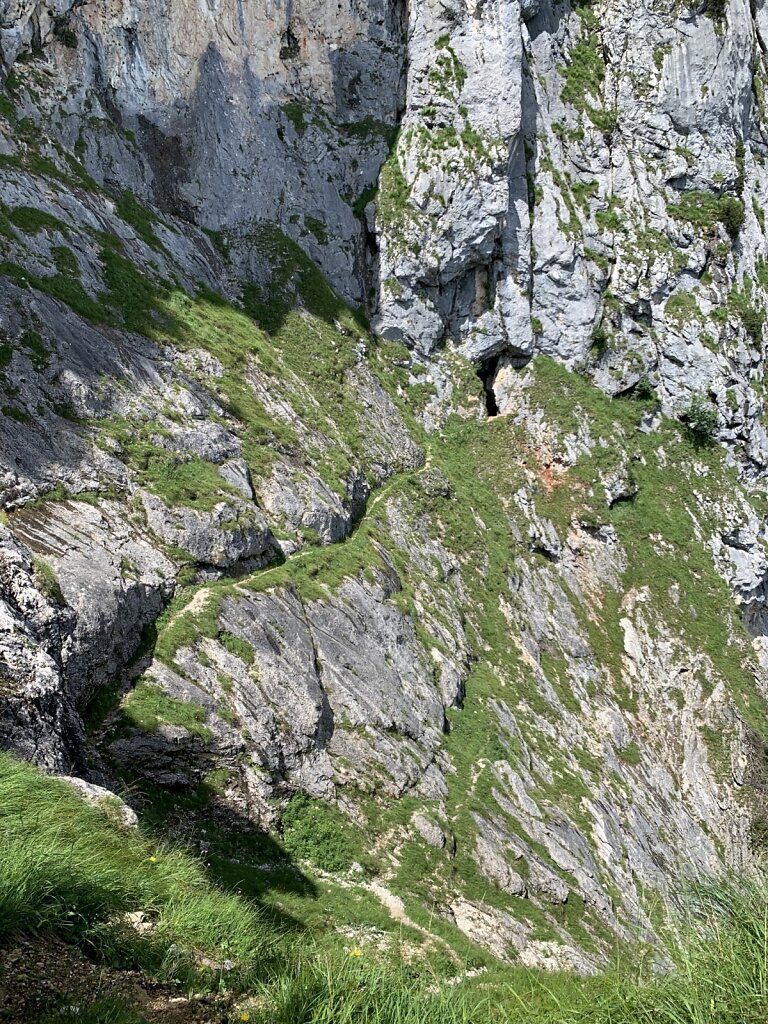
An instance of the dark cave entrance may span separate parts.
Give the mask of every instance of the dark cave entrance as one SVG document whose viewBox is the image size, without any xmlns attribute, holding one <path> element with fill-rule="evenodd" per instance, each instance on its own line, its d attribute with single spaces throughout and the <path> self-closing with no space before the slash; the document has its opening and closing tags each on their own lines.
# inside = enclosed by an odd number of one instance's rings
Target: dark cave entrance
<svg viewBox="0 0 768 1024">
<path fill-rule="evenodd" d="M 476 372 L 483 384 L 484 393 L 487 416 L 492 417 L 499 415 L 500 411 L 497 402 L 493 386 L 497 370 L 500 356 L 497 354 L 482 361 L 479 365 Z"/>
</svg>

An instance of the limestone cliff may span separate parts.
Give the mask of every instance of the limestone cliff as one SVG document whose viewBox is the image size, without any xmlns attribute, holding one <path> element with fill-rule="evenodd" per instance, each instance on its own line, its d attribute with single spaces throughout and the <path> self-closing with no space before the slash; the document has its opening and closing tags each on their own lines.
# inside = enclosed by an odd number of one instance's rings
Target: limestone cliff
<svg viewBox="0 0 768 1024">
<path fill-rule="evenodd" d="M 647 896 L 682 876 L 748 865 L 763 841 L 768 682 L 763 394 L 766 261 L 765 14 L 761 4 L 551 3 L 547 0 L 351 2 L 59 3 L 0 2 L 0 735 L 4 745 L 44 767 L 113 788 L 203 795 L 272 830 L 295 793 L 342 808 L 352 828 L 365 826 L 373 863 L 392 889 L 508 960 L 588 970 L 606 959 L 615 937 L 653 929 Z"/>
</svg>

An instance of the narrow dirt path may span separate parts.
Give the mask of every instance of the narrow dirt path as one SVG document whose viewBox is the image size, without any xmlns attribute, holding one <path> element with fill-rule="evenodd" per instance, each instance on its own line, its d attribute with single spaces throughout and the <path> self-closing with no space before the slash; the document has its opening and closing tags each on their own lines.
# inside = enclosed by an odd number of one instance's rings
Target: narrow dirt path
<svg viewBox="0 0 768 1024">
<path fill-rule="evenodd" d="M 189 613 L 197 614 L 204 610 L 210 598 L 210 591 L 208 587 L 204 585 L 192 595 L 188 603 L 173 614 L 169 620 L 167 626 L 171 626 L 183 615 Z"/>
<path fill-rule="evenodd" d="M 354 539 L 356 533 L 375 507 L 390 494 L 397 484 L 401 482 L 404 477 L 409 476 L 417 477 L 431 467 L 431 452 L 427 451 L 424 464 L 420 468 L 403 473 L 395 474 L 388 482 L 372 499 L 366 507 L 364 514 L 354 525 L 349 534 L 336 543 L 347 543 Z M 314 555 L 317 551 L 317 547 L 308 547 L 288 556 L 283 563 L 276 564 L 251 574 L 261 580 L 273 573 L 285 569 L 286 565 L 296 564 Z M 327 550 L 335 545 L 325 545 L 322 550 Z M 187 605 L 179 614 L 190 609 Z"/>
<path fill-rule="evenodd" d="M 373 880 L 364 886 L 376 896 L 388 912 L 393 920 L 420 933 L 428 939 L 430 943 L 437 943 L 443 947 L 455 964 L 461 965 L 461 958 L 446 940 L 420 925 L 412 920 L 407 913 L 402 899 L 393 893 L 377 880 Z"/>
</svg>

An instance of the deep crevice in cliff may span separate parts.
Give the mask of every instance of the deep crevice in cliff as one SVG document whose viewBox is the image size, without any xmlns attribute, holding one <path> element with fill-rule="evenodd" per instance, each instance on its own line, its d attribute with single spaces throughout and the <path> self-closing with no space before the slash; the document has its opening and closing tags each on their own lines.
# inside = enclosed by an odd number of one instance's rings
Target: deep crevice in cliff
<svg viewBox="0 0 768 1024">
<path fill-rule="evenodd" d="M 488 417 L 499 416 L 499 409 L 493 385 L 495 380 L 499 359 L 499 355 L 495 355 L 482 361 L 479 365 L 476 372 L 483 384 L 485 405 Z"/>
</svg>

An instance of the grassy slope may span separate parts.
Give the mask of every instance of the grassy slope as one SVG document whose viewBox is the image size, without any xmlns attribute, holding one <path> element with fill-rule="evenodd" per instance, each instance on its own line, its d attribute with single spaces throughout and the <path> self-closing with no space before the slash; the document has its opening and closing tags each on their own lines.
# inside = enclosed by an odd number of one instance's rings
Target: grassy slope
<svg viewBox="0 0 768 1024">
<path fill-rule="evenodd" d="M 195 979 L 207 973 L 195 961 L 202 956 L 220 962 L 229 957 L 237 961 L 241 984 L 252 981 L 268 961 L 264 932 L 256 906 L 212 886 L 200 862 L 139 832 L 122 829 L 112 822 L 109 802 L 101 809 L 84 804 L 68 784 L 47 778 L 4 753 L 0 754 L 0 935 L 7 936 L 22 925 L 28 931 L 50 930 L 79 943 L 96 953 L 167 977 Z M 143 937 L 126 925 L 125 915 L 140 910 L 155 923 L 151 932 Z"/>
<path fill-rule="evenodd" d="M 418 920 L 425 921 L 424 905 L 436 897 L 425 890 L 422 879 L 436 874 L 445 889 L 459 884 L 467 895 L 507 907 L 510 903 L 482 880 L 468 851 L 476 828 L 472 815 L 487 809 L 493 798 L 490 768 L 483 768 L 470 793 L 462 786 L 481 757 L 490 760 L 496 727 L 488 712 L 489 699 L 500 694 L 500 678 L 511 680 L 520 697 L 544 715 L 551 713 L 523 665 L 497 600 L 515 559 L 523 553 L 506 524 L 513 492 L 531 477 L 525 431 L 508 419 L 480 423 L 453 417 L 439 437 L 424 435 L 412 415 L 407 374 L 400 365 L 406 353 L 381 342 L 372 349 L 371 362 L 429 452 L 432 464 L 442 468 L 454 491 L 451 501 L 428 498 L 419 485 L 419 473 L 405 474 L 387 486 L 388 497 L 401 497 L 433 519 L 443 544 L 460 558 L 469 595 L 470 636 L 484 657 L 469 680 L 465 711 L 452 714 L 452 737 L 447 741 L 458 770 L 448 806 L 461 853 L 449 868 L 427 848 L 408 846 L 395 884 Z M 538 361 L 532 375 L 533 396 L 552 423 L 565 432 L 577 429 L 576 407 L 594 435 L 609 443 L 579 460 L 555 489 L 533 488 L 539 512 L 553 519 L 562 537 L 571 518 L 604 523 L 598 475 L 613 468 L 617 446 L 627 450 L 629 437 L 637 458 L 638 500 L 618 506 L 608 516 L 632 557 L 622 588 L 649 586 L 662 617 L 696 650 L 705 650 L 760 733 L 764 731 L 762 708 L 742 663 L 748 651 L 737 621 L 724 583 L 715 573 L 705 547 L 693 543 L 692 521 L 680 501 L 681 478 L 694 485 L 689 466 L 694 455 L 708 467 L 707 490 L 722 488 L 726 479 L 717 449 L 695 449 L 684 432 L 670 424 L 652 438 L 636 431 L 644 405 L 630 401 L 611 401 L 582 380 L 547 361 Z M 347 451 L 360 454 L 353 404 L 345 404 L 344 370 L 350 363 L 352 333 L 339 334 L 333 321 L 341 317 L 347 333 L 363 331 L 293 245 L 267 230 L 254 243 L 267 247 L 284 287 L 297 282 L 304 311 L 279 302 L 268 305 L 254 289 L 246 293 L 243 309 L 236 309 L 210 293 L 153 297 L 143 312 L 132 307 L 121 315 L 126 322 L 143 322 L 148 333 L 182 347 L 204 346 L 225 365 L 220 397 L 242 428 L 252 471 L 263 469 L 271 444 L 296 440 L 277 436 L 243 379 L 253 361 L 276 382 L 295 379 L 323 402 L 306 406 L 317 430 L 341 439 Z M 387 547 L 406 584 L 399 601 L 406 612 L 414 609 L 419 576 L 388 537 L 383 502 L 349 540 L 330 549 L 310 549 L 287 563 L 237 583 L 257 589 L 295 585 L 305 598 L 320 597 L 347 576 L 364 573 L 378 560 L 372 540 Z M 188 500 L 179 473 L 190 473 L 189 489 L 197 504 L 214 501 L 221 484 L 214 471 L 210 487 L 203 474 L 194 483 L 189 462 L 165 472 L 164 458 L 142 452 L 127 423 L 112 425 L 143 480 L 172 502 Z M 175 650 L 199 637 L 218 635 L 217 607 L 229 583 L 209 586 L 210 598 L 202 613 L 176 615 L 191 596 L 183 592 L 160 623 L 156 655 L 173 665 Z M 595 621 L 585 621 L 593 647 L 616 691 L 623 687 L 618 637 L 618 595 L 608 591 Z M 176 708 L 140 687 L 126 704 L 134 724 L 177 723 Z M 554 765 L 565 785 L 557 795 L 577 815 L 580 798 L 591 791 L 572 764 Z M 550 679 L 565 703 L 572 702 L 563 658 L 555 652 Z M 581 927 L 578 901 L 571 901 L 563 923 L 587 945 L 594 936 Z M 531 904 L 516 908 L 547 938 L 556 936 Z M 668 597 L 673 581 L 698 611 L 694 619 Z M 660 553 L 649 539 L 656 532 L 683 554 L 679 560 Z M 595 790 L 601 782 L 600 766 L 581 751 L 581 766 L 591 769 Z M 337 487 L 349 462 L 344 455 L 340 464 L 326 467 Z M 165 310 L 162 329 L 150 326 L 149 308 Z M 373 807 L 382 832 L 394 816 Z M 626 691 L 620 697 L 630 710 L 634 696 Z M 478 532 L 474 515 L 480 516 L 488 529 Z M 424 634 L 428 646 L 441 646 L 436 638 Z M 480 387 L 470 371 L 469 386 Z M 658 449 L 668 453 L 663 467 Z M 440 588 L 430 580 L 432 596 Z M 506 755 L 499 742 L 496 757 Z"/>
<path fill-rule="evenodd" d="M 586 980 L 567 975 L 542 977 L 534 972 L 496 968 L 454 986 L 427 956 L 409 962 L 344 947 L 343 941 L 319 943 L 311 932 L 292 933 L 243 896 L 215 883 L 194 854 L 158 844 L 144 833 L 120 829 L 105 811 L 87 806 L 66 786 L 2 754 L 0 766 L 0 941 L 10 941 L 18 929 L 55 934 L 86 949 L 97 960 L 133 967 L 153 976 L 183 979 L 186 988 L 232 994 L 231 1019 L 271 1024 L 503 1024 L 658 1022 L 665 1024 L 745 1024 L 765 1020 L 768 973 L 768 924 L 765 911 L 768 889 L 765 882 L 713 883 L 692 893 L 687 917 L 667 939 L 665 954 L 677 963 L 677 972 L 653 976 L 649 962 Z M 124 1024 L 139 1019 L 126 1007 L 99 1005 L 97 998 L 92 1010 L 82 1007 L 78 1019 Z M 125 914 L 138 911 L 154 924 L 150 932 L 138 933 L 125 923 Z M 52 1010 L 56 1019 L 68 1019 L 68 1012 Z M 704 940 L 693 929 L 706 927 Z"/>
<path fill-rule="evenodd" d="M 441 927 L 427 909 L 455 890 L 528 919 L 542 938 L 557 938 L 552 922 L 530 902 L 510 900 L 481 877 L 471 855 L 476 827 L 473 815 L 500 811 L 494 797 L 493 761 L 516 757 L 509 737 L 501 735 L 489 704 L 497 697 L 518 708 L 517 722 L 534 744 L 536 714 L 551 718 L 560 713 L 543 698 L 531 669 L 521 662 L 515 636 L 497 603 L 518 558 L 529 557 L 506 523 L 514 513 L 511 497 L 526 480 L 540 513 L 551 518 L 563 539 L 570 521 L 612 524 L 630 558 L 618 591 L 605 587 L 589 618 L 574 600 L 602 674 L 592 685 L 613 695 L 630 716 L 637 708 L 637 695 L 626 680 L 621 661 L 620 598 L 628 590 L 647 588 L 656 619 L 692 651 L 705 653 L 711 665 L 701 679 L 706 693 L 722 678 L 745 718 L 759 735 L 767 735 L 763 705 L 753 685 L 750 645 L 724 581 L 715 572 L 709 551 L 701 540 L 717 530 L 716 516 L 706 510 L 706 498 L 737 486 L 717 447 L 699 447 L 681 427 L 668 422 L 653 436 L 635 429 L 648 405 L 630 400 L 612 401 L 578 377 L 543 359 L 529 371 L 531 398 L 560 432 L 574 431 L 579 420 L 588 422 L 592 436 L 605 440 L 563 474 L 557 487 L 531 486 L 531 474 L 541 471 L 525 430 L 507 417 L 488 422 L 452 419 L 439 435 L 419 437 L 430 453 L 430 465 L 443 471 L 453 490 L 452 497 L 429 497 L 421 485 L 421 472 L 404 474 L 387 486 L 387 496 L 429 516 L 429 528 L 462 563 L 468 634 L 480 658 L 468 681 L 464 709 L 450 712 L 451 731 L 445 742 L 457 771 L 449 780 L 448 814 L 457 847 L 455 859 L 412 839 L 404 842 L 392 887 L 407 900 L 412 918 L 435 929 Z M 293 586 L 307 599 L 320 598 L 347 576 L 367 573 L 379 560 L 376 544 L 385 546 L 404 583 L 397 603 L 412 612 L 425 592 L 437 616 L 444 584 L 425 577 L 388 535 L 384 502 L 379 502 L 349 540 L 329 548 L 307 550 L 284 564 L 239 581 L 238 586 L 259 589 Z M 581 798 L 603 790 L 620 806 L 622 786 L 586 748 L 565 753 L 549 743 L 538 747 L 559 779 L 554 789 L 541 782 L 541 804 L 566 809 L 574 821 L 582 822 Z M 171 608 L 161 626 L 156 655 L 173 665 L 177 648 L 218 633 L 217 603 L 230 585 L 217 584 L 203 613 L 177 615 Z M 607 510 L 599 478 L 617 466 L 627 453 L 634 456 L 633 469 L 639 489 L 636 499 Z M 606 938 L 599 921 L 574 897 L 559 911 L 560 921 L 586 947 Z M 418 803 L 407 799 L 392 807 L 369 799 L 362 802 L 371 827 L 380 835 L 408 821 Z M 566 654 L 554 648 L 542 663 L 564 707 L 578 713 L 579 705 L 572 693 Z M 702 495 L 696 526 L 682 497 L 695 489 Z M 441 645 L 422 618 L 419 628 L 427 647 Z M 386 381 L 391 365 L 380 352 L 374 361 Z M 624 754 L 629 767 L 640 758 L 636 746 Z M 588 837 L 591 823 L 583 819 L 582 829 Z M 673 601 L 669 591 L 674 585 L 680 597 Z M 508 817 L 513 832 L 521 827 Z"/>
</svg>

